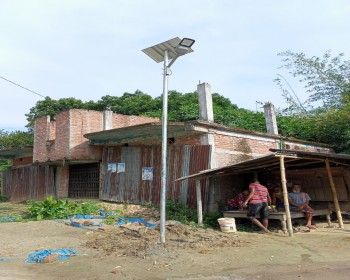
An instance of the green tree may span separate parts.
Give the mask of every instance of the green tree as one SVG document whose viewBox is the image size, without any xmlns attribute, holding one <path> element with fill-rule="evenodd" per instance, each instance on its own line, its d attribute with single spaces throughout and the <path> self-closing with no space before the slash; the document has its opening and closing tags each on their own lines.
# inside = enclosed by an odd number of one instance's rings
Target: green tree
<svg viewBox="0 0 350 280">
<path fill-rule="evenodd" d="M 296 111 L 304 111 L 306 108 L 310 113 L 314 107 L 319 110 L 338 109 L 344 105 L 345 101 L 350 95 L 350 61 L 343 60 L 345 54 L 341 53 L 333 58 L 330 51 L 325 52 L 321 58 L 316 56 L 308 57 L 303 53 L 294 53 L 290 51 L 288 51 L 277 54 L 283 57 L 282 61 L 284 63 L 281 68 L 287 69 L 292 77 L 298 78 L 299 80 L 304 86 L 309 96 L 304 105 L 297 99 L 297 97 L 288 84 L 289 89 L 288 90 L 284 84 L 288 82 L 280 75 L 276 80 L 277 84 L 282 88 L 283 94 L 289 103 L 293 106 L 301 106 L 305 108 L 292 108 L 295 109 L 300 109 Z"/>
<path fill-rule="evenodd" d="M 121 97 L 107 95 L 102 97 L 101 100 L 97 101 L 98 106 L 97 110 L 103 110 L 109 107 L 113 112 L 121 114 L 130 115 L 143 115 L 149 111 L 153 111 L 157 109 L 157 102 L 149 95 L 138 90 L 133 93 L 129 93 L 125 92 Z"/>
<path fill-rule="evenodd" d="M 0 149 L 6 149 L 14 147 L 19 147 L 32 146 L 33 144 L 33 133 L 31 132 L 16 131 L 12 132 L 8 132 L 1 129 L 0 130 Z"/>
<path fill-rule="evenodd" d="M 266 127 L 264 114 L 260 112 L 254 112 L 243 108 L 239 108 L 228 99 L 214 92 L 213 96 L 213 100 L 214 120 L 216 123 L 238 128 L 242 128 L 251 131 L 266 132 Z"/>
<path fill-rule="evenodd" d="M 70 97 L 71 98 L 64 98 L 57 100 L 51 99 L 49 96 L 44 99 L 37 102 L 35 106 L 30 109 L 29 113 L 24 115 L 27 117 L 28 124 L 25 126 L 31 130 L 34 128 L 34 122 L 36 118 L 49 115 L 52 119 L 58 113 L 65 110 L 74 109 L 85 109 L 85 104 L 81 100 Z"/>
<path fill-rule="evenodd" d="M 350 61 L 344 60 L 344 54 L 340 54 L 334 57 L 331 56 L 331 52 L 327 51 L 321 58 L 313 56 L 309 58 L 303 53 L 295 53 L 289 51 L 278 54 L 283 58 L 283 66 L 280 68 L 288 69 L 291 76 L 303 84 L 306 90 L 309 95 L 306 101 L 302 103 L 286 79 L 281 75 L 276 79 L 277 85 L 281 88 L 282 94 L 290 106 L 283 110 L 278 118 L 279 131 L 283 135 L 311 141 L 315 141 L 330 144 L 338 152 L 350 152 L 350 129 L 349 125 L 350 107 Z"/>
<path fill-rule="evenodd" d="M 8 132 L 1 129 L 0 130 L 0 150 L 3 149 L 7 149 L 15 147 L 19 147 L 32 146 L 33 144 L 33 134 L 30 132 L 16 131 L 12 132 Z M 0 158 L 0 171 L 1 171 L 11 166 L 11 161 L 9 160 L 1 160 Z M 0 176 L 1 178 L 1 173 Z"/>
<path fill-rule="evenodd" d="M 177 121 L 182 122 L 191 120 L 195 120 L 199 118 L 199 109 L 197 93 L 195 92 L 187 93 L 183 94 L 176 91 L 169 91 L 169 98 L 168 115 L 170 121 Z M 161 104 L 163 103 L 158 101 L 159 103 Z"/>
<path fill-rule="evenodd" d="M 46 97 L 45 100 L 38 101 L 36 105 L 30 109 L 30 113 L 26 114 L 28 122 L 27 127 L 32 130 L 34 125 L 35 118 L 42 116 L 49 115 L 53 118 L 59 112 L 70 109 L 84 109 L 101 111 L 109 107 L 113 112 L 128 115 L 142 115 L 162 118 L 162 109 L 163 95 L 153 98 L 149 95 L 138 90 L 134 93 L 124 93 L 121 97 L 108 95 L 102 97 L 97 102 L 91 101 L 86 102 L 73 98 L 67 98 L 56 100 Z M 214 121 L 220 124 L 252 130 L 256 130 L 262 132 L 266 131 L 264 117 L 262 113 L 255 113 L 251 111 L 239 108 L 228 99 L 215 92 L 213 98 Z M 192 92 L 184 94 L 176 91 L 169 91 L 168 96 L 168 117 L 169 121 L 177 121 L 181 122 L 191 120 L 195 120 L 199 118 L 199 109 L 197 92 Z"/>
</svg>

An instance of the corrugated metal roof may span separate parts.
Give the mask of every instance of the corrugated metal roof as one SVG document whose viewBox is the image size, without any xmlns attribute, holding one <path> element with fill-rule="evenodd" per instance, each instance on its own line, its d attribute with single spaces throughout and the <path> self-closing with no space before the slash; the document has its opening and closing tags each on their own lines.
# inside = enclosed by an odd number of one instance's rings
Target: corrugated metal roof
<svg viewBox="0 0 350 280">
<path fill-rule="evenodd" d="M 188 176 L 176 179 L 175 181 L 180 181 L 186 179 L 197 179 L 211 177 L 217 177 L 226 176 L 234 174 L 256 172 L 266 172 L 280 169 L 280 156 L 284 155 L 284 164 L 286 169 L 302 169 L 309 168 L 326 167 L 324 162 L 327 158 L 332 166 L 337 166 L 341 165 L 350 167 L 350 155 L 330 153 L 321 153 L 301 151 L 291 150 L 285 150 L 269 149 L 273 153 L 261 157 L 231 165 L 219 168 L 211 169 L 207 170 Z"/>
<path fill-rule="evenodd" d="M 29 157 L 33 155 L 33 147 L 23 147 L 21 148 L 15 148 L 0 150 L 0 158 L 9 159 L 18 158 Z"/>
</svg>

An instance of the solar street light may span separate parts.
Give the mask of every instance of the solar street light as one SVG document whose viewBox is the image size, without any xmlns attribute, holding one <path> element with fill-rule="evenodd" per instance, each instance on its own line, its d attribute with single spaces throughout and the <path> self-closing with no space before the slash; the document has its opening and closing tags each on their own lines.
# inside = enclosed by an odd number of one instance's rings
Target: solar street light
<svg viewBox="0 0 350 280">
<path fill-rule="evenodd" d="M 166 204 L 166 194 L 167 188 L 166 184 L 167 180 L 167 176 L 166 172 L 167 168 L 166 164 L 167 152 L 167 129 L 168 107 L 168 77 L 170 74 L 170 68 L 173 63 L 177 60 L 177 58 L 193 51 L 190 47 L 194 44 L 195 40 L 187 38 L 181 39 L 177 37 L 164 42 L 142 50 L 143 52 L 158 63 L 163 62 L 164 63 L 163 76 L 163 101 L 162 124 L 162 144 L 161 167 L 161 179 L 160 210 L 160 241 L 165 244 L 165 240 Z"/>
</svg>

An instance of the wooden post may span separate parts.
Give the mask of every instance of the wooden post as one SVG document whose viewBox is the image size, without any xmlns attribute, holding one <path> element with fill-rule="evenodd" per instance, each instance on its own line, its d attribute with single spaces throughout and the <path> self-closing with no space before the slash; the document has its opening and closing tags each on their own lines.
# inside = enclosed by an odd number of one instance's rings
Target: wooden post
<svg viewBox="0 0 350 280">
<path fill-rule="evenodd" d="M 333 196 L 334 203 L 338 220 L 339 228 L 344 228 L 342 217 L 338 200 L 336 189 L 331 171 L 331 170 L 328 158 L 327 160 L 326 158 L 325 162 L 328 176 Z"/>
<path fill-rule="evenodd" d="M 201 190 L 201 186 L 199 178 L 197 181 L 196 179 L 196 188 L 197 204 L 197 208 L 198 222 L 198 226 L 202 227 L 203 226 L 203 222 L 202 205 Z"/>
<path fill-rule="evenodd" d="M 287 223 L 287 227 L 288 233 L 290 237 L 293 237 L 293 230 L 292 226 L 290 210 L 289 206 L 288 195 L 286 180 L 285 171 L 284 160 L 284 156 L 282 155 L 280 155 L 280 169 L 281 179 L 283 194 L 284 203 L 286 215 Z"/>
</svg>

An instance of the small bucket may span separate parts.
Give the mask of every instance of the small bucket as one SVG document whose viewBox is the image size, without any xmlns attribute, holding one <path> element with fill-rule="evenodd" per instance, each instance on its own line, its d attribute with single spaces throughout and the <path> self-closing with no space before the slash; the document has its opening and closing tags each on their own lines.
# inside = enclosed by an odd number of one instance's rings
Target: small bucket
<svg viewBox="0 0 350 280">
<path fill-rule="evenodd" d="M 235 219 L 233 218 L 220 218 L 219 217 L 218 222 L 220 226 L 221 231 L 227 233 L 231 232 L 235 232 L 237 231 L 235 223 Z"/>
</svg>

